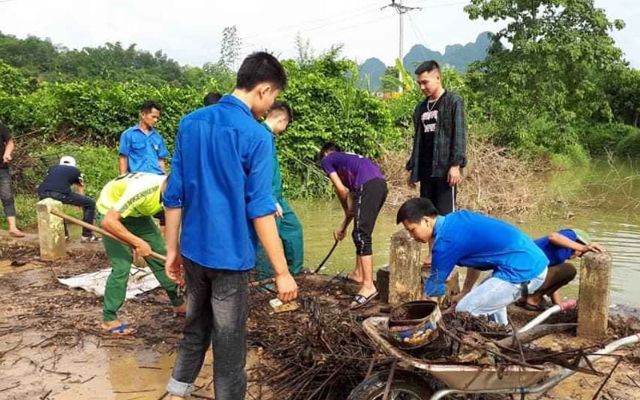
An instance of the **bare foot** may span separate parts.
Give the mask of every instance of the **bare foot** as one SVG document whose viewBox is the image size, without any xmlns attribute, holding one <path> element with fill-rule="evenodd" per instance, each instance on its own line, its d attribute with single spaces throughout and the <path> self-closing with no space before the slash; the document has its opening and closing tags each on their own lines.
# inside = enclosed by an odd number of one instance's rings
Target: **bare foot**
<svg viewBox="0 0 640 400">
<path fill-rule="evenodd" d="M 9 230 L 9 234 L 14 237 L 18 238 L 22 238 L 26 236 L 22 231 L 16 228 L 14 229 Z"/>
<path fill-rule="evenodd" d="M 129 328 L 127 324 L 125 324 L 118 320 L 114 320 L 112 321 L 105 321 L 101 324 L 101 328 L 107 333 L 118 335 L 131 335 L 135 333 L 135 329 Z"/>
</svg>

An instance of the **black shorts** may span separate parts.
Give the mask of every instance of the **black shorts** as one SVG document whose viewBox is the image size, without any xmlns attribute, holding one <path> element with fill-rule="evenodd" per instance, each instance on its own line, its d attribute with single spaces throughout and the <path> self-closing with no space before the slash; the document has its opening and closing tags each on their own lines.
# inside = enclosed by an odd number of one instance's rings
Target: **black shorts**
<svg viewBox="0 0 640 400">
<path fill-rule="evenodd" d="M 420 180 L 420 197 L 429 199 L 434 205 L 441 215 L 446 215 L 456 210 L 455 203 L 457 192 L 456 186 L 451 187 L 448 183 L 448 178 L 436 177 L 431 177 Z"/>
<path fill-rule="evenodd" d="M 385 180 L 380 178 L 376 178 L 363 184 L 360 191 L 357 191 L 354 195 L 354 228 L 352 234 L 353 241 L 356 247 L 356 255 L 361 256 L 372 255 L 372 234 L 377 217 L 385 201 L 388 192 Z"/>
<path fill-rule="evenodd" d="M 577 272 L 575 267 L 570 263 L 567 262 L 549 267 L 544 283 L 535 293 L 536 294 L 546 295 L 550 296 L 559 289 L 572 281 L 576 275 Z"/>
</svg>

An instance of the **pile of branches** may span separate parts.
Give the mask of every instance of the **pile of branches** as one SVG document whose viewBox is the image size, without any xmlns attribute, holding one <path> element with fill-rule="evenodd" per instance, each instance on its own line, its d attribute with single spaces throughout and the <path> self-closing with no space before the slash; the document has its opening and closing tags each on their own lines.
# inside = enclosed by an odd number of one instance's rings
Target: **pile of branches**
<svg viewBox="0 0 640 400">
<path fill-rule="evenodd" d="M 262 399 L 343 399 L 348 397 L 350 391 L 365 377 L 375 350 L 362 328 L 357 316 L 348 310 L 348 297 L 341 301 L 335 299 L 341 297 L 342 291 L 339 286 L 326 286 L 311 284 L 303 279 L 300 284 L 302 294 L 298 300 L 300 309 L 292 313 L 272 313 L 267 303 L 275 295 L 257 293 L 251 298 L 250 330 L 249 337 L 250 345 L 262 348 L 266 356 L 250 372 L 250 379 L 260 386 L 258 395 Z M 333 292 L 328 296 L 321 296 L 326 293 Z"/>
<path fill-rule="evenodd" d="M 542 167 L 522 158 L 509 153 L 506 148 L 499 147 L 487 141 L 473 139 L 467 147 L 467 165 L 463 172 L 463 180 L 458 189 L 458 203 L 460 207 L 475 210 L 489 215 L 514 216 L 536 209 L 545 200 L 545 191 L 541 179 L 535 179 L 535 174 L 542 171 Z M 391 189 L 386 202 L 387 206 L 397 207 L 408 199 L 418 195 L 417 189 L 408 188 L 407 182 L 408 172 L 404 169 L 409 156 L 409 151 L 404 151 L 389 151 L 383 154 L 377 161 L 383 170 L 388 183 Z"/>
</svg>

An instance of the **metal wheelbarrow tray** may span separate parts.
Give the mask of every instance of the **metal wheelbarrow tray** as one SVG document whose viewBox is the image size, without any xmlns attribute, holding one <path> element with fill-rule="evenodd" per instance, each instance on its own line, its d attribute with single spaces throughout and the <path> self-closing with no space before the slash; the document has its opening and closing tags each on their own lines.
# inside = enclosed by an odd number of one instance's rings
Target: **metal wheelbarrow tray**
<svg viewBox="0 0 640 400">
<path fill-rule="evenodd" d="M 449 389 L 440 390 L 431 396 L 429 400 L 436 400 L 441 399 L 450 394 L 460 393 L 507 394 L 522 394 L 546 392 L 563 380 L 576 372 L 575 370 L 561 367 L 551 363 L 539 365 L 543 369 L 537 369 L 514 365 L 501 367 L 432 363 L 427 360 L 416 358 L 396 347 L 385 338 L 382 333 L 387 323 L 388 317 L 371 317 L 363 322 L 363 329 L 373 342 L 380 347 L 387 354 L 395 357 L 402 368 L 434 377 L 446 385 Z M 636 334 L 612 342 L 599 351 L 587 356 L 591 363 L 623 346 L 634 344 L 640 342 L 640 334 Z M 541 315 L 517 332 L 522 332 L 540 323 L 554 312 L 552 311 Z M 583 359 L 579 366 L 586 366 L 587 362 Z"/>
</svg>

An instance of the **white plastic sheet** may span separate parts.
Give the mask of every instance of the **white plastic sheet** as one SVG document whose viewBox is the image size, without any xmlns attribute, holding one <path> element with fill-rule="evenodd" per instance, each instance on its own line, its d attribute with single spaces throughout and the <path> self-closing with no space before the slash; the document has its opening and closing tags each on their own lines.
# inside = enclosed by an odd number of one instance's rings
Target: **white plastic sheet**
<svg viewBox="0 0 640 400">
<path fill-rule="evenodd" d="M 111 271 L 111 267 L 94 272 L 88 273 L 57 280 L 70 288 L 81 288 L 87 291 L 95 294 L 101 297 L 104 296 L 104 292 L 107 279 Z M 140 268 L 132 265 L 128 282 L 126 294 L 126 299 L 131 299 L 142 293 L 152 290 L 160 285 L 156 278 L 148 267 Z"/>
</svg>

